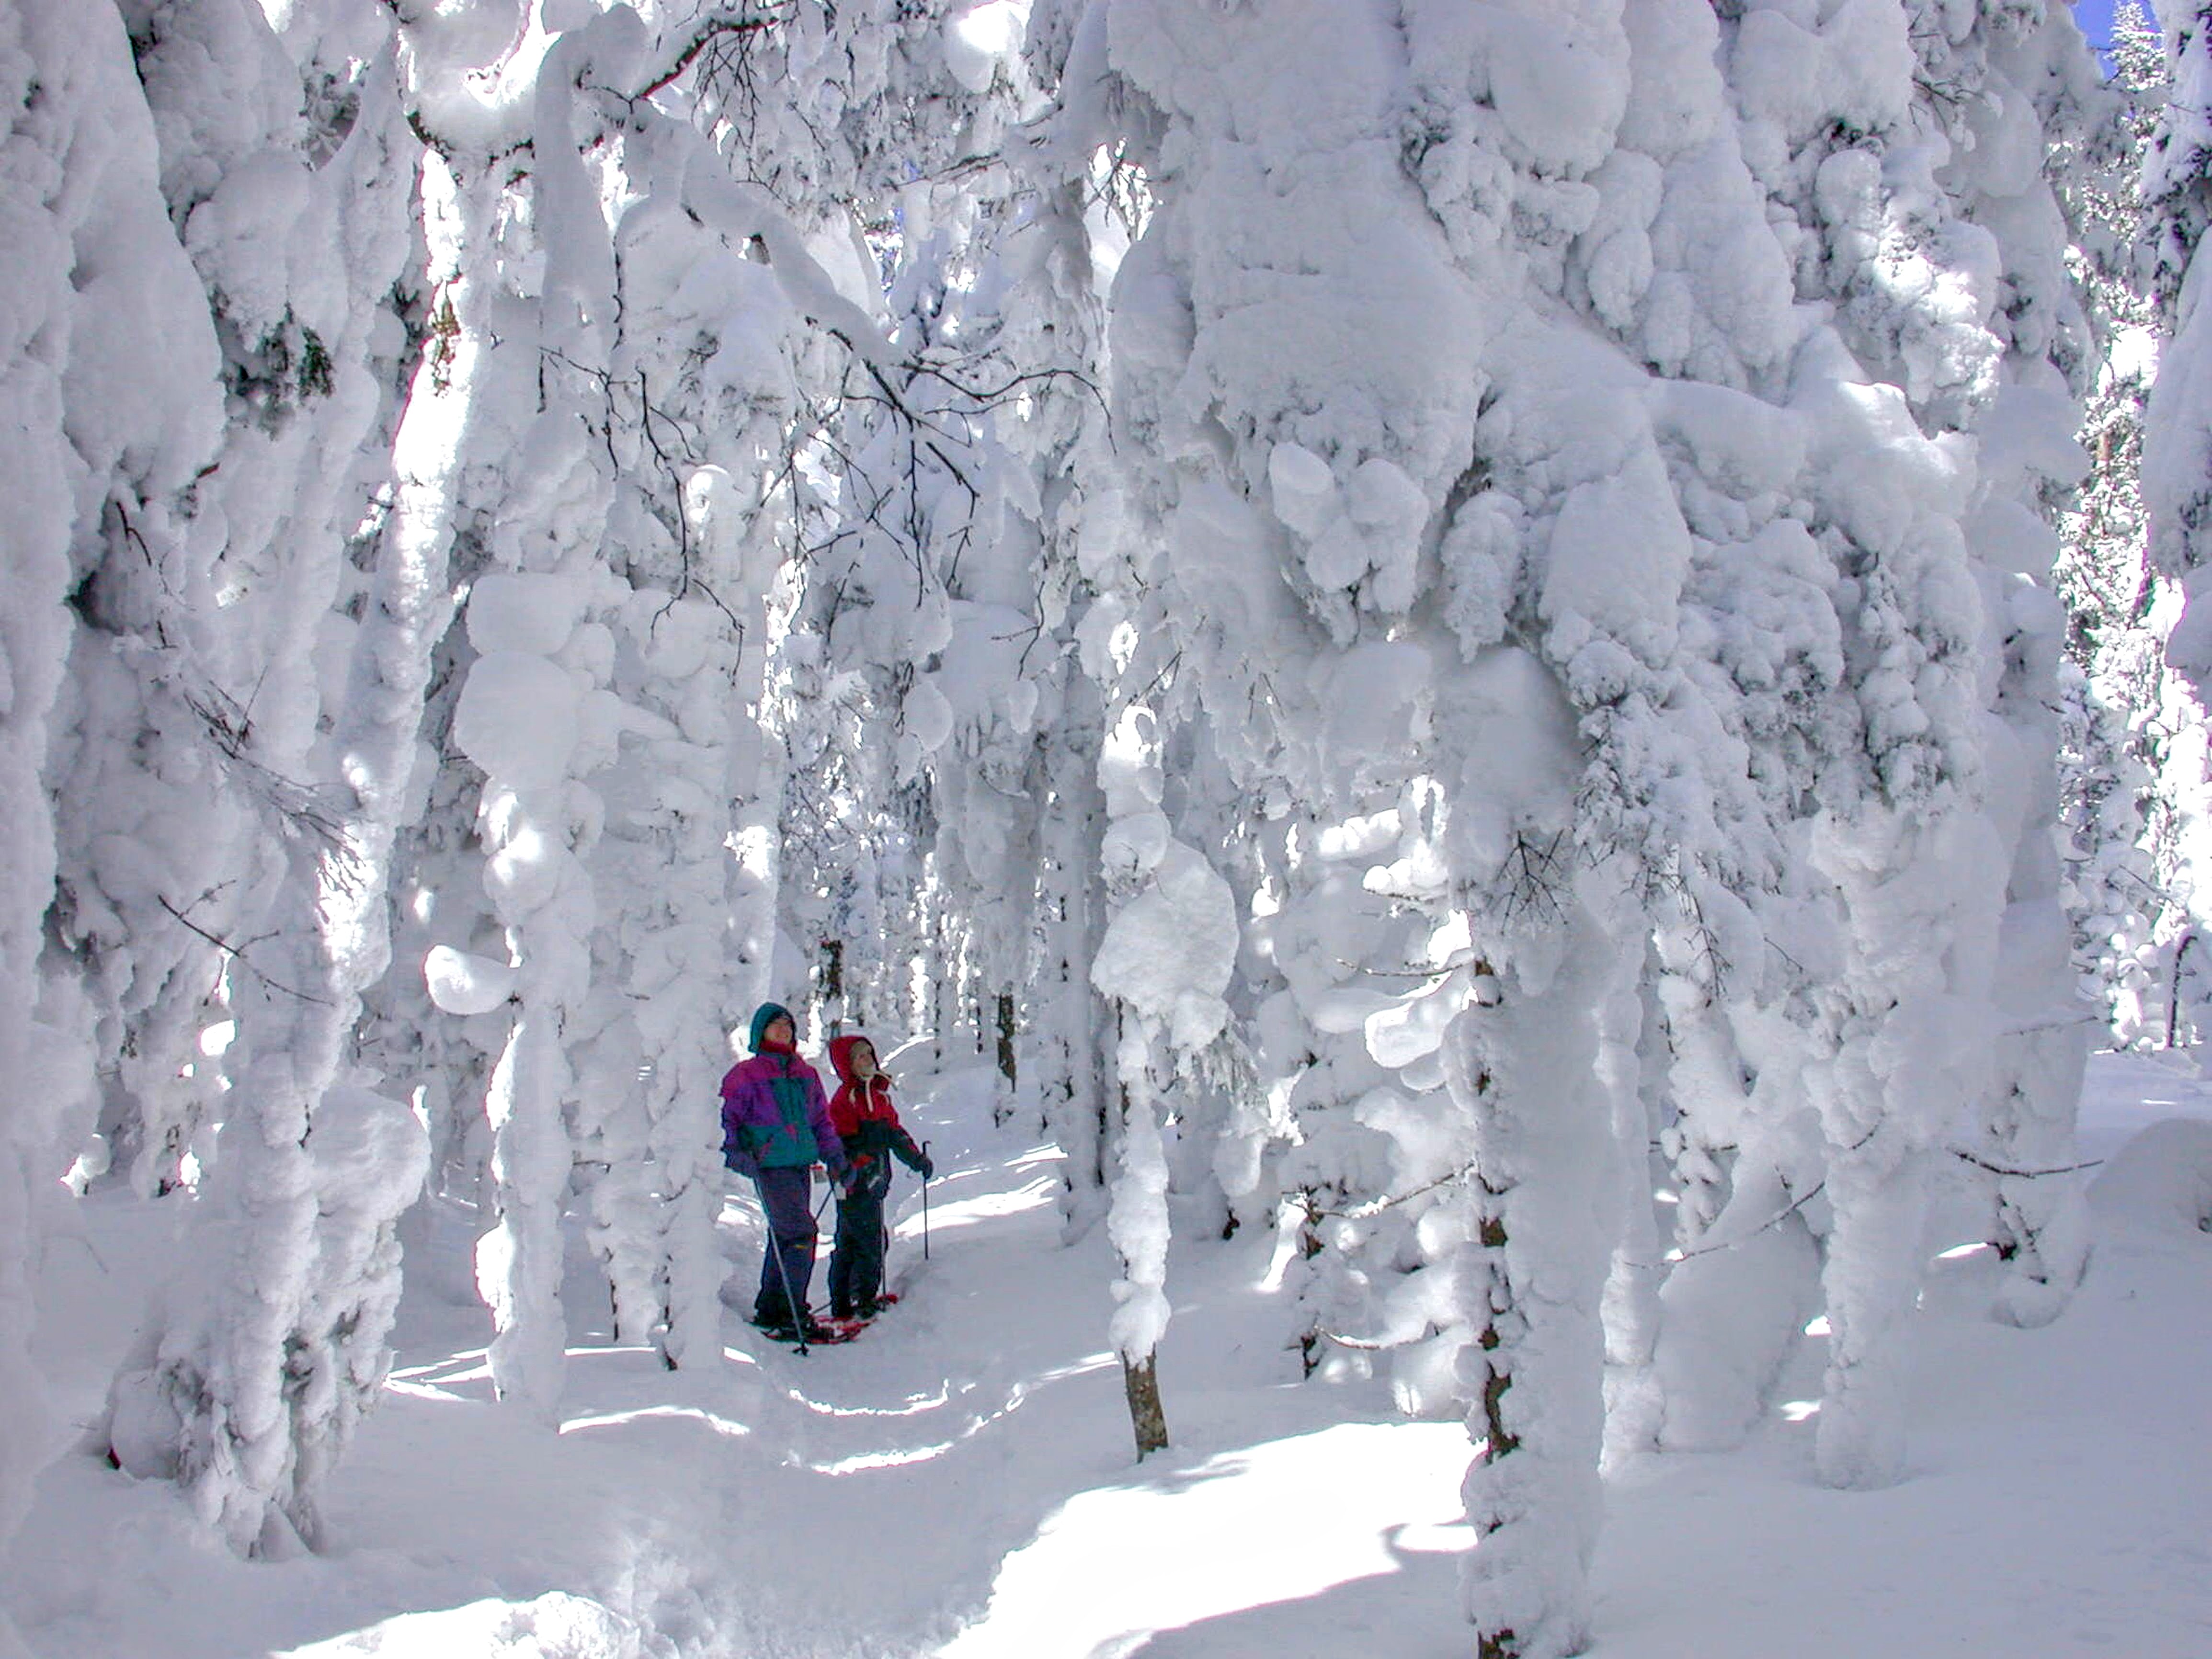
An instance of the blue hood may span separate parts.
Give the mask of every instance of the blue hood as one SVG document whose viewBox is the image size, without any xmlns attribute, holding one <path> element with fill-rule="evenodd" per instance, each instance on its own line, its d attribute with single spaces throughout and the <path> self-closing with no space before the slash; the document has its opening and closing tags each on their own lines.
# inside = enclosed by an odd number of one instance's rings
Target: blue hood
<svg viewBox="0 0 2212 1659">
<path fill-rule="evenodd" d="M 766 1002 L 760 1006 L 752 1017 L 749 1039 L 750 1051 L 755 1054 L 762 1053 L 765 1029 L 774 1019 L 780 1016 L 791 1020 L 796 1036 L 796 1020 L 788 1009 L 775 1002 Z"/>
</svg>

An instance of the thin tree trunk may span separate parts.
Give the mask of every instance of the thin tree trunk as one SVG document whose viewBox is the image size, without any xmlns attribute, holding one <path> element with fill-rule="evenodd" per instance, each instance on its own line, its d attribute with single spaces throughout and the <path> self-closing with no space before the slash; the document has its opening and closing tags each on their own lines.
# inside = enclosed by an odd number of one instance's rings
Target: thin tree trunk
<svg viewBox="0 0 2212 1659">
<path fill-rule="evenodd" d="M 1127 1394 L 1139 1460 L 1169 1443 L 1156 1376 L 1157 1347 L 1170 1322 L 1170 1310 L 1164 1291 L 1171 1219 L 1167 1206 L 1167 1175 L 1154 1083 L 1155 1035 L 1150 1025 L 1117 1002 L 1115 1010 L 1124 1035 L 1117 1050 L 1122 1117 L 1118 1137 L 1121 1166 L 1112 1189 L 1107 1226 L 1119 1255 L 1122 1277 L 1114 1289 L 1116 1305 L 1110 1324 L 1112 1340 L 1123 1362 Z"/>
<path fill-rule="evenodd" d="M 1170 1443 L 1157 1378 L 1155 1352 L 1147 1353 L 1140 1362 L 1123 1358 L 1125 1389 L 1139 1462 L 1150 1453 L 1167 1449 Z"/>
<path fill-rule="evenodd" d="M 822 941 L 820 974 L 821 1020 L 825 1038 L 833 1038 L 844 1033 L 845 1023 L 844 944 L 842 940 L 831 939 Z"/>
<path fill-rule="evenodd" d="M 2170 1051 L 2178 1046 L 2178 1034 L 2180 1015 L 2181 989 L 2186 952 L 2196 941 L 2194 930 L 2185 930 L 2179 938 L 2174 954 L 2171 975 L 2163 1048 Z"/>
<path fill-rule="evenodd" d="M 1449 1088 L 1474 1127 L 1474 1239 L 1462 1267 L 1461 1296 L 1480 1347 L 1468 1356 L 1480 1382 L 1467 1426 L 1480 1446 L 1462 1488 L 1480 1543 L 1465 1568 L 1466 1607 L 1485 1659 L 1575 1652 L 1588 1636 L 1589 1575 L 1601 1513 L 1603 1348 L 1601 1309 L 1610 1255 L 1620 1231 L 1613 1106 L 1598 1076 L 1601 1018 L 1618 949 L 1607 929 L 1571 895 L 1560 894 L 1559 921 L 1497 966 L 1493 983 L 1456 1016 L 1444 1055 Z"/>
</svg>

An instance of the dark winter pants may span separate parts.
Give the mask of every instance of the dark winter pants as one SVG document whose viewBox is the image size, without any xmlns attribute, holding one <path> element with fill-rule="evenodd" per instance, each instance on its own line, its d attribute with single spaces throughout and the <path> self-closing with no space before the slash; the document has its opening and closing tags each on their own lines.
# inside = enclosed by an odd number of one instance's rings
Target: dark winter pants
<svg viewBox="0 0 2212 1659">
<path fill-rule="evenodd" d="M 805 1310 L 815 1257 L 817 1231 L 811 1209 L 811 1171 L 804 1168 L 763 1168 L 755 1177 L 768 1222 L 769 1237 L 755 1307 L 755 1322 L 764 1325 L 796 1323 L 796 1316 Z"/>
<path fill-rule="evenodd" d="M 839 1201 L 833 1251 L 830 1266 L 830 1295 L 832 1311 L 842 1316 L 872 1309 L 881 1291 L 884 1261 L 884 1194 L 864 1184 Z"/>
</svg>

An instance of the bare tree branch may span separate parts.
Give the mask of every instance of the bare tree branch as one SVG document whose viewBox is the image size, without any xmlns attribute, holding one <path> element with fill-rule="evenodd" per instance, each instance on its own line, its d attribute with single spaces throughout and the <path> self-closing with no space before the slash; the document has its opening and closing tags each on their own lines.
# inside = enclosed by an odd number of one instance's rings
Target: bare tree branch
<svg viewBox="0 0 2212 1659">
<path fill-rule="evenodd" d="M 262 971 L 246 954 L 245 947 L 235 945 L 197 924 L 163 896 L 156 896 L 161 907 L 183 927 L 222 952 L 227 957 L 246 967 L 258 981 L 273 989 L 308 1003 L 324 1006 L 331 1006 L 328 1000 L 278 981 Z"/>
</svg>

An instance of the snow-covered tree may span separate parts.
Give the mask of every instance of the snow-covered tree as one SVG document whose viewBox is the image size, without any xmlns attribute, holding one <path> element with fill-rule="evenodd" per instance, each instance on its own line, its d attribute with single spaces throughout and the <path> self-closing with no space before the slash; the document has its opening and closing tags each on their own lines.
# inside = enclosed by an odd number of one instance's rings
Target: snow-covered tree
<svg viewBox="0 0 2212 1659">
<path fill-rule="evenodd" d="M 1953 30 L 1945 59 L 1923 46 L 1923 82 L 1958 85 L 1962 94 L 1942 104 L 1958 155 L 1944 177 L 1965 216 L 1994 237 L 2000 257 L 2000 295 L 1990 326 L 2003 348 L 2000 390 L 1978 427 L 1980 493 L 1967 524 L 2001 669 L 1992 712 L 1986 811 L 2010 860 L 1991 993 L 2000 1032 L 1969 1158 L 1996 1211 L 1990 1236 L 2008 1267 L 1996 1301 L 1999 1316 L 2015 1324 L 2045 1324 L 2063 1310 L 2086 1264 L 2087 1212 L 2067 1173 L 2094 1014 L 2079 999 L 2058 847 L 2061 673 L 2067 617 L 2055 571 L 2061 510 L 2091 458 L 2061 439 L 2097 372 L 2096 329 L 2068 255 L 2075 239 L 2057 191 L 2052 142 L 2112 118 L 2111 104 L 2069 16 L 1991 18 L 1980 30 Z"/>
<path fill-rule="evenodd" d="M 2130 0 L 2116 12 L 2112 96 L 2060 135 L 2064 149 L 2060 179 L 2079 247 L 2073 259 L 2100 350 L 2085 402 L 2081 435 L 2092 468 L 2063 519 L 2055 580 L 2069 609 L 2067 748 L 2062 759 L 2077 960 L 2101 1001 L 2116 1042 L 2166 1039 L 2166 964 L 2188 917 L 2167 889 L 2177 819 L 2158 781 L 2174 721 L 2188 720 L 2188 702 L 2163 664 L 2160 596 L 2169 586 L 2151 566 L 2140 482 L 2143 420 L 2157 359 L 2155 302 L 2136 285 L 2142 215 L 2138 187 L 2143 150 L 2166 93 L 2163 45 L 2141 8 Z"/>
<path fill-rule="evenodd" d="M 1036 939 L 1037 990 L 1030 1000 L 1018 1065 L 1024 1098 L 1036 1102 L 1043 1127 L 1064 1152 L 1062 1212 L 1071 1237 L 1086 1231 L 1101 1215 L 1113 1166 L 1111 1037 L 1101 1001 L 1089 994 L 1089 973 L 1108 915 L 1101 849 L 1108 817 L 1098 774 L 1115 669 L 1109 637 L 1121 611 L 1118 597 L 1092 613 L 1102 587 L 1112 590 L 1125 563 L 1115 520 L 1121 493 L 1106 404 L 1106 290 L 1128 242 L 1130 217 L 1114 210 L 1111 182 L 1117 173 L 1087 100 L 1078 95 L 1056 105 L 1036 123 L 1037 142 L 1010 160 L 1024 183 L 1017 218 L 1000 236 L 986 289 L 996 312 L 996 344 L 1030 375 L 998 413 L 1000 439 L 1023 476 L 1006 487 L 1007 548 L 1030 568 L 1036 633 L 1024 657 L 1038 696 L 1034 750 L 1026 781 L 1036 825 Z M 1069 42 L 1049 19 L 1034 15 L 1026 52 L 1032 75 L 1048 86 L 1062 85 Z"/>
<path fill-rule="evenodd" d="M 2164 17 L 2170 91 L 2150 137 L 2141 177 L 2150 282 L 2165 337 L 2144 421 L 2141 483 L 2154 580 L 2170 586 L 2152 622 L 2164 637 L 2164 659 L 2184 694 L 2165 699 L 2160 719 L 2169 732 L 2160 793 L 2177 818 L 2171 837 L 2171 885 L 2189 921 L 2175 930 L 2171 1007 L 2178 1013 L 2203 1005 L 2203 993 L 2190 985 L 2203 971 L 2201 939 L 2212 874 L 2207 873 L 2204 806 L 2209 776 L 2204 684 L 2212 663 L 2206 630 L 2212 619 L 2197 600 L 2206 583 L 2203 540 L 2212 491 L 2212 410 L 2206 374 L 2197 363 L 2211 337 L 2201 312 L 2200 253 L 2206 224 L 2212 220 L 2212 118 L 2207 116 L 2207 92 L 2212 86 L 2212 10 L 2194 4 Z"/>
<path fill-rule="evenodd" d="M 228 1001 L 239 1028 L 224 1125 L 197 1232 L 200 1243 L 112 1390 L 106 1434 L 112 1456 L 132 1472 L 173 1474 L 234 1548 L 272 1553 L 318 1538 L 317 1491 L 381 1381 L 398 1287 L 395 1224 L 423 1175 L 418 1128 L 404 1109 L 345 1075 L 360 994 L 386 968 L 385 876 L 414 760 L 421 665 L 447 612 L 442 588 L 392 562 L 370 583 L 374 606 L 337 647 L 343 695 L 325 696 L 323 618 L 344 594 L 346 536 L 362 509 L 352 451 L 378 427 L 378 309 L 407 240 L 393 234 L 415 150 L 404 135 L 386 30 L 302 16 L 285 52 L 258 11 L 200 11 L 167 37 L 159 9 L 149 24 L 158 46 L 187 42 L 147 83 L 169 118 L 179 188 L 205 195 L 178 204 L 226 344 L 242 495 L 224 525 L 228 620 L 255 625 L 219 686 L 246 794 L 268 794 L 276 860 L 243 925 L 268 930 L 231 975 Z M 360 78 L 337 127 L 307 119 L 307 89 L 349 61 Z M 226 117 L 236 71 L 268 90 Z"/>
<path fill-rule="evenodd" d="M 0 1457 L 0 1526 L 13 1533 L 53 1434 L 29 1353 L 34 1316 L 31 1283 L 58 1176 L 87 1133 L 94 1007 L 71 965 L 42 963 L 58 866 L 49 761 L 66 720 L 64 678 L 78 624 L 74 607 L 112 541 L 126 538 L 120 514 L 152 499 L 169 508 L 215 448 L 221 416 L 216 350 L 192 269 L 170 229 L 159 186 L 157 139 L 134 72 L 122 21 L 112 9 L 40 3 L 13 7 L 1 21 L 8 96 L 9 310 L 0 374 L 13 436 L 0 451 L 14 502 L 4 532 L 7 603 L 0 610 L 6 696 L 0 709 L 6 908 L 0 919 L 0 967 L 8 985 L 0 1046 L 11 1079 L 0 1175 L 0 1375 L 23 1412 Z M 141 562 L 177 568 L 182 550 L 168 538 L 146 544 Z"/>
</svg>

